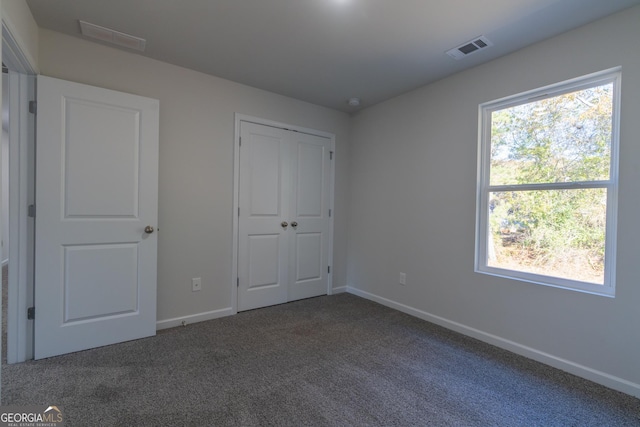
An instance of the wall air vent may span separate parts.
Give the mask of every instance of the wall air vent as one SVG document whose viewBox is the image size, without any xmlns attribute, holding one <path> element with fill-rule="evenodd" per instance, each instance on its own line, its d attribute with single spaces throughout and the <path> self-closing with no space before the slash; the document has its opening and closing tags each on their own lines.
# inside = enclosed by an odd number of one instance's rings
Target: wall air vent
<svg viewBox="0 0 640 427">
<path fill-rule="evenodd" d="M 130 49 L 141 51 L 144 51 L 146 46 L 146 40 L 142 38 L 137 37 L 124 33 L 90 23 L 80 20 L 80 24 L 81 32 L 84 36 L 93 38 L 101 41 Z"/>
<path fill-rule="evenodd" d="M 493 43 L 484 36 L 479 36 L 461 45 L 446 52 L 449 56 L 457 60 L 461 59 L 467 56 L 494 45 Z"/>
</svg>

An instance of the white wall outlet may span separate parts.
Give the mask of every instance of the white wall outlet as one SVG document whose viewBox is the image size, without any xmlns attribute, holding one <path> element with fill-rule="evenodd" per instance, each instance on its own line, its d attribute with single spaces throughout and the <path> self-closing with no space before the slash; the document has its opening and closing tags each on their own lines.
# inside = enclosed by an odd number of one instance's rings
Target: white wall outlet
<svg viewBox="0 0 640 427">
<path fill-rule="evenodd" d="M 202 288 L 201 278 L 192 278 L 192 290 L 193 292 L 200 291 Z"/>
<path fill-rule="evenodd" d="M 399 275 L 399 284 L 402 285 L 406 285 L 406 274 L 401 272 Z"/>
</svg>

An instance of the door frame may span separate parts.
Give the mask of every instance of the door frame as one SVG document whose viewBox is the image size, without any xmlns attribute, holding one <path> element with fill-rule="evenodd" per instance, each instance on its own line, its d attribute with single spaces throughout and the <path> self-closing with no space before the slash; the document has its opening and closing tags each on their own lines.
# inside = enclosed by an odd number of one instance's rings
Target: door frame
<svg viewBox="0 0 640 427">
<path fill-rule="evenodd" d="M 35 175 L 34 165 L 35 157 L 34 147 L 35 141 L 35 116 L 28 112 L 28 103 L 35 98 L 35 76 L 38 72 L 37 68 L 32 64 L 21 45 L 21 40 L 14 36 L 13 23 L 7 22 L 8 16 L 2 16 L 2 60 L 9 70 L 9 109 L 15 112 L 10 115 L 9 170 L 9 265 L 7 315 L 7 363 L 22 362 L 33 358 L 33 320 L 27 320 L 26 308 L 33 305 L 33 251 L 34 247 L 33 220 L 27 216 L 27 206 L 33 202 L 34 192 L 33 186 Z"/>
<path fill-rule="evenodd" d="M 327 295 L 333 295 L 333 253 L 334 215 L 335 160 L 335 134 L 303 127 L 260 118 L 239 113 L 235 113 L 234 148 L 233 208 L 232 212 L 233 226 L 232 269 L 232 280 L 230 288 L 231 292 L 232 310 L 233 315 L 237 313 L 238 305 L 238 265 L 239 211 L 240 167 L 240 130 L 241 122 L 246 122 L 309 134 L 330 139 L 333 156 L 330 166 L 329 203 L 329 208 L 332 213 L 329 219 L 328 252 L 328 262 L 331 272 L 327 277 Z"/>
</svg>

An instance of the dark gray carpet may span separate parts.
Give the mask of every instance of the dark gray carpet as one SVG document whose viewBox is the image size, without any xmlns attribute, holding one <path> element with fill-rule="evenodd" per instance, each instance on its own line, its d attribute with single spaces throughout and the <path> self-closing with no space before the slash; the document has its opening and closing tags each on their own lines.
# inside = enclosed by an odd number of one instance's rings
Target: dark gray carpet
<svg viewBox="0 0 640 427">
<path fill-rule="evenodd" d="M 455 333 L 349 294 L 300 301 L 161 332 L 155 337 L 25 364 L 2 366 L 2 404 L 62 405 L 67 426 L 268 426 L 640 426 L 640 400 Z"/>
</svg>

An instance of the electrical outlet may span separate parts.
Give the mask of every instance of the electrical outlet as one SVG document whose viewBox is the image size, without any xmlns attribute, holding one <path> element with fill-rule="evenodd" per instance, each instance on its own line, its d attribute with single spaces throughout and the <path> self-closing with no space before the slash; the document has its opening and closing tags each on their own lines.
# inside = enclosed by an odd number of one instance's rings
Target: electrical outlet
<svg viewBox="0 0 640 427">
<path fill-rule="evenodd" d="M 200 291 L 202 288 L 201 278 L 192 278 L 192 290 L 193 292 Z"/>
<path fill-rule="evenodd" d="M 402 285 L 406 285 L 406 274 L 401 272 L 399 275 L 399 284 Z"/>
</svg>

